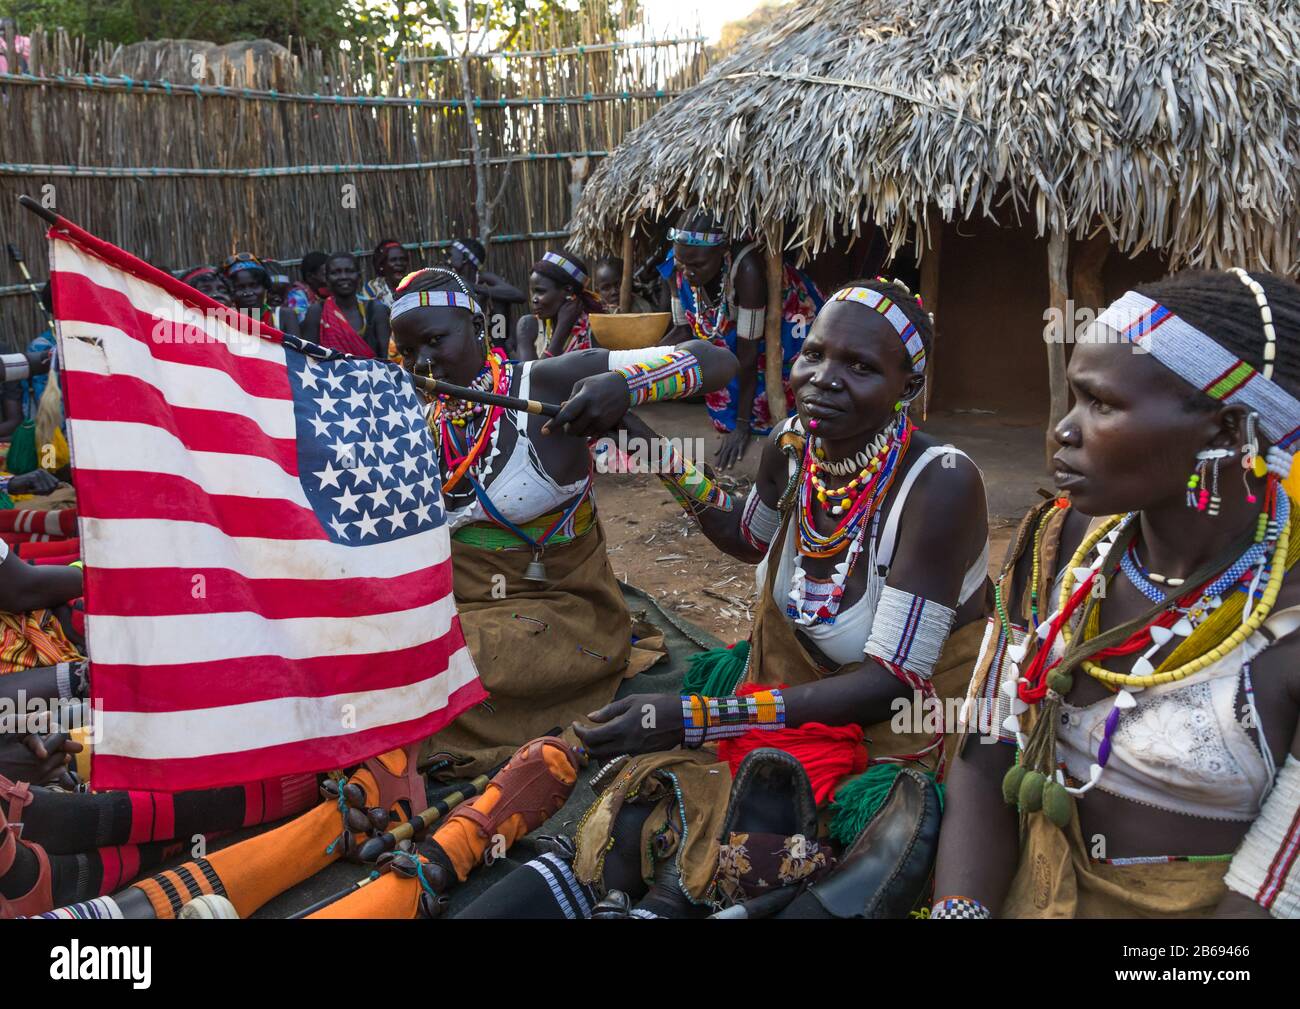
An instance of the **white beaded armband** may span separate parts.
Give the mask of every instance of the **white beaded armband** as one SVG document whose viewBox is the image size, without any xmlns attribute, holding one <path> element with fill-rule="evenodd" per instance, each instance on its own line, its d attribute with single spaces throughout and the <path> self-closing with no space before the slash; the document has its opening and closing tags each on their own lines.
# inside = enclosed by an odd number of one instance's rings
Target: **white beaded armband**
<svg viewBox="0 0 1300 1009">
<path fill-rule="evenodd" d="M 1224 881 L 1228 888 L 1250 899 L 1278 918 L 1300 918 L 1300 760 L 1288 755 L 1258 816 L 1247 833 L 1231 862 Z"/>
<path fill-rule="evenodd" d="M 871 633 L 864 651 L 874 658 L 925 679 L 931 676 L 955 619 L 955 610 L 931 600 L 885 585 L 874 615 Z"/>
<path fill-rule="evenodd" d="M 23 380 L 30 377 L 30 364 L 26 356 L 20 353 L 11 353 L 9 354 L 0 354 L 0 365 L 3 369 L 3 381 L 8 382 Z"/>
<path fill-rule="evenodd" d="M 745 501 L 740 527 L 742 535 L 748 544 L 755 549 L 765 551 L 775 536 L 779 526 L 779 512 L 765 504 L 759 495 L 758 488 L 754 486 Z"/>
<path fill-rule="evenodd" d="M 679 298 L 675 294 L 671 300 L 672 323 L 676 326 L 687 325 L 688 321 L 684 307 Z"/>
<path fill-rule="evenodd" d="M 751 309 L 743 307 L 738 307 L 737 315 L 736 332 L 738 339 L 755 340 L 762 338 L 764 334 L 766 308 Z"/>
<path fill-rule="evenodd" d="M 630 350 L 608 352 L 608 370 L 612 371 L 629 368 L 640 367 L 650 367 L 663 362 L 664 358 L 682 349 L 678 346 L 666 345 Z"/>
</svg>

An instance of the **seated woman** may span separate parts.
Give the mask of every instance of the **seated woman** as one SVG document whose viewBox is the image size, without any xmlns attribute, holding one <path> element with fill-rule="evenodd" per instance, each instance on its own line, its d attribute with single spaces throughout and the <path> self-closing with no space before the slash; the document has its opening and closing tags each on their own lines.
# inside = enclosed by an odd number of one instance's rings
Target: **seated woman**
<svg viewBox="0 0 1300 1009">
<path fill-rule="evenodd" d="M 735 353 L 739 365 L 736 379 L 727 388 L 709 396 L 706 401 L 715 430 L 726 434 L 715 460 L 723 470 L 732 467 L 747 451 L 751 435 L 767 435 L 772 426 L 766 392 L 765 337 L 767 290 L 764 261 L 755 241 L 734 248 L 721 223 L 709 214 L 697 213 L 684 216 L 678 227 L 670 229 L 669 237 L 673 244 L 672 309 L 674 326 L 665 339 L 668 344 L 691 338 L 706 339 Z M 782 373 L 787 379 L 801 344 L 824 299 L 810 278 L 786 263 L 783 276 L 781 335 Z M 785 388 L 787 405 L 793 405 L 792 390 Z"/>
<path fill-rule="evenodd" d="M 438 401 L 431 418 L 444 475 L 443 494 L 452 535 L 454 586 L 462 628 L 491 701 L 465 714 L 425 746 L 475 759 L 467 774 L 495 765 L 522 743 L 609 701 L 623 676 L 630 652 L 630 617 L 609 564 L 592 491 L 592 466 L 586 438 L 614 426 L 633 400 L 666 399 L 720 387 L 730 378 L 735 362 L 725 351 L 698 343 L 619 354 L 596 350 L 544 362 L 510 363 L 486 347 L 481 309 L 458 274 L 433 268 L 413 274 L 401 285 L 393 311 L 393 334 L 405 368 L 414 374 L 527 399 L 570 403 L 554 420 L 455 400 Z"/>
<path fill-rule="evenodd" d="M 960 697 L 978 647 L 987 583 L 987 519 L 981 475 L 964 454 L 914 429 L 907 415 L 908 404 L 922 392 L 931 321 L 904 289 L 874 280 L 837 291 L 817 319 L 790 374 L 799 414 L 776 430 L 765 449 L 757 482 L 743 508 L 703 507 L 705 478 L 688 470 L 677 477 L 677 492 L 700 517 L 702 529 L 721 549 L 759 565 L 760 597 L 750 638 L 725 656 L 709 656 L 709 681 L 681 695 L 635 695 L 615 702 L 587 716 L 597 724 L 574 728 L 593 758 L 633 755 L 579 826 L 572 871 L 580 885 L 627 888 L 656 877 L 659 885 L 638 911 L 671 917 L 720 899 L 715 886 L 739 860 L 719 853 L 718 828 L 727 807 L 732 774 L 755 746 L 787 749 L 802 760 L 818 804 L 834 794 L 832 837 L 849 845 L 874 811 L 863 797 L 888 790 L 900 764 L 942 774 L 944 733 L 933 702 Z M 638 794 L 652 797 L 657 805 L 626 821 L 622 812 Z M 615 868 L 605 852 L 628 848 L 639 865 Z"/>
<path fill-rule="evenodd" d="M 1300 286 L 1279 277 L 1234 271 L 1180 273 L 1127 293 L 1105 311 L 1071 356 L 1068 374 L 1076 405 L 1057 426 L 1056 483 L 1066 497 L 1034 508 L 1021 526 L 998 582 L 997 602 L 963 715 L 979 715 L 983 737 L 966 740 L 951 776 L 931 917 L 1069 917 L 1300 916 L 1300 873 L 1294 871 L 1300 801 L 1300 580 L 1293 572 L 1300 544 L 1286 488 L 1300 423 Z"/>
<path fill-rule="evenodd" d="M 513 345 L 508 348 L 512 360 L 526 361 L 557 356 L 593 348 L 588 319 L 589 314 L 603 310 L 599 299 L 587 289 L 589 272 L 585 262 L 569 251 L 549 251 L 534 265 L 528 281 L 532 314 L 521 317 L 517 325 Z"/>
<path fill-rule="evenodd" d="M 229 285 L 234 305 L 239 311 L 251 314 L 264 324 L 290 335 L 299 335 L 299 324 L 295 313 L 290 308 L 270 306 L 268 298 L 271 285 L 270 273 L 260 259 L 249 253 L 238 253 L 228 259 L 223 266 L 223 271 Z"/>
<path fill-rule="evenodd" d="M 325 276 L 329 292 L 327 298 L 310 305 L 301 328 L 302 338 L 357 357 L 387 357 L 389 340 L 389 308 L 381 302 L 358 299 L 360 275 L 356 257 L 347 251 L 331 254 L 325 265 Z"/>
</svg>

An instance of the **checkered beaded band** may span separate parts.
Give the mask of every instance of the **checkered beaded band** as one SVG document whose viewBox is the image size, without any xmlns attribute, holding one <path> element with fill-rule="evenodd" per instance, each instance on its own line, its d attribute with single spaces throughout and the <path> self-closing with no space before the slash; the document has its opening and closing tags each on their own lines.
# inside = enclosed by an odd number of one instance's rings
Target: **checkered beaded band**
<svg viewBox="0 0 1300 1009">
<path fill-rule="evenodd" d="M 1110 305 L 1096 320 L 1094 326 L 1108 328 L 1138 348 L 1151 354 L 1157 361 L 1187 382 L 1218 401 L 1243 406 L 1259 414 L 1261 429 L 1275 446 L 1289 454 L 1294 454 L 1300 435 L 1300 401 L 1202 332 L 1155 301 L 1130 290 Z"/>
<path fill-rule="evenodd" d="M 452 242 L 452 247 L 458 250 L 476 267 L 481 267 L 481 262 L 471 249 L 458 240 Z"/>
<path fill-rule="evenodd" d="M 629 389 L 630 407 L 636 407 L 645 403 L 687 397 L 701 387 L 703 381 L 702 370 L 695 356 L 689 350 L 675 350 L 645 361 L 635 362 L 613 370 L 625 378 Z"/>
<path fill-rule="evenodd" d="M 727 241 L 725 233 L 714 231 L 701 232 L 674 228 L 670 228 L 668 235 L 670 241 L 687 245 L 708 247 L 722 245 Z"/>
<path fill-rule="evenodd" d="M 971 898 L 960 896 L 942 898 L 931 907 L 930 919 L 991 919 L 991 912 L 980 902 Z"/>
<path fill-rule="evenodd" d="M 779 689 L 758 691 L 744 696 L 730 696 L 718 698 L 693 695 L 682 695 L 684 734 L 684 745 L 693 748 L 706 742 L 738 737 L 752 731 L 766 731 L 779 730 L 785 728 L 785 708 L 784 697 Z"/>
<path fill-rule="evenodd" d="M 925 371 L 926 357 L 923 341 L 919 332 L 896 302 L 884 294 L 869 288 L 849 287 L 837 291 L 832 297 L 831 301 L 847 301 L 861 304 L 876 311 L 884 317 L 896 331 L 911 359 L 913 373 L 920 374 Z"/>
<path fill-rule="evenodd" d="M 452 307 L 465 309 L 474 315 L 483 315 L 482 307 L 470 296 L 460 291 L 421 291 L 404 294 L 394 302 L 390 310 L 390 321 L 398 318 L 405 313 L 420 307 Z"/>
<path fill-rule="evenodd" d="M 580 285 L 585 284 L 588 278 L 586 273 L 569 259 L 557 253 L 547 251 L 543 256 L 541 260 L 557 266 L 570 276 Z"/>
</svg>

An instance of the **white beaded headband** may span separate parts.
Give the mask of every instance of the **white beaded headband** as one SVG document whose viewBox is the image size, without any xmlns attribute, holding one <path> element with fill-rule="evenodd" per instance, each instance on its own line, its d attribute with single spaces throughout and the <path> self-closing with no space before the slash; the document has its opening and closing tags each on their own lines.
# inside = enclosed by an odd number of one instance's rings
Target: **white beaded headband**
<svg viewBox="0 0 1300 1009">
<path fill-rule="evenodd" d="M 693 231 L 682 229 L 670 228 L 668 235 L 670 242 L 696 246 L 717 246 L 726 243 L 726 235 L 719 231 Z"/>
<path fill-rule="evenodd" d="M 911 359 L 913 373 L 920 374 L 925 372 L 926 358 L 923 340 L 918 330 L 892 298 L 876 290 L 862 287 L 848 287 L 833 294 L 832 301 L 847 301 L 861 304 L 878 312 L 895 329 Z"/>
<path fill-rule="evenodd" d="M 1184 380 L 1218 401 L 1245 407 L 1259 415 L 1261 429 L 1276 447 L 1293 455 L 1300 436 L 1300 401 L 1271 380 L 1274 339 L 1268 339 L 1265 346 L 1265 366 L 1263 374 L 1161 304 L 1137 292 L 1128 291 L 1097 318 L 1095 325 L 1109 328 L 1153 357 Z"/>
<path fill-rule="evenodd" d="M 474 315 L 483 315 L 482 307 L 470 296 L 460 291 L 426 290 L 404 294 L 395 300 L 390 310 L 390 321 L 396 319 L 414 309 L 421 307 L 452 307 L 465 309 Z"/>
<path fill-rule="evenodd" d="M 474 253 L 474 252 L 459 240 L 454 240 L 451 246 L 458 250 L 476 267 L 481 267 L 482 264 L 480 260 Z"/>
<path fill-rule="evenodd" d="M 585 284 L 587 280 L 587 274 L 569 259 L 557 253 L 549 251 L 543 254 L 542 261 L 554 264 L 566 272 L 580 285 Z"/>
</svg>

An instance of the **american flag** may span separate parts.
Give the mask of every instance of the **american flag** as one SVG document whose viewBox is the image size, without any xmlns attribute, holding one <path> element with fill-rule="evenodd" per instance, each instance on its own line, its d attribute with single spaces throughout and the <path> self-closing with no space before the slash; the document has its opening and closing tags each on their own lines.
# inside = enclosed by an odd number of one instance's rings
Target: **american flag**
<svg viewBox="0 0 1300 1009">
<path fill-rule="evenodd" d="M 486 696 L 462 634 L 453 599 L 450 551 L 434 450 L 410 376 L 386 362 L 345 357 L 236 316 L 164 273 L 60 219 L 48 232 L 86 587 L 86 633 L 100 734 L 92 758 L 92 787 L 176 791 L 342 767 L 432 734 Z"/>
</svg>

